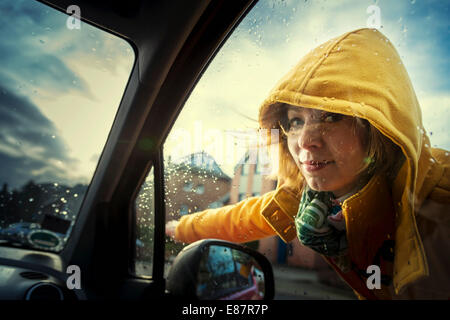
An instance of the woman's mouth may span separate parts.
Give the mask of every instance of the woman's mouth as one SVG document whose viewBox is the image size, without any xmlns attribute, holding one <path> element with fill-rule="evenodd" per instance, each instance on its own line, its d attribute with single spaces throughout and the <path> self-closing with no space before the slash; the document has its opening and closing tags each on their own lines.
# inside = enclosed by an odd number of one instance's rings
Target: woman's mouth
<svg viewBox="0 0 450 320">
<path fill-rule="evenodd" d="M 300 162 L 300 163 L 307 172 L 312 172 L 320 170 L 324 168 L 330 164 L 335 162 L 326 160 L 322 161 L 317 161 L 311 160 L 309 161 Z"/>
</svg>

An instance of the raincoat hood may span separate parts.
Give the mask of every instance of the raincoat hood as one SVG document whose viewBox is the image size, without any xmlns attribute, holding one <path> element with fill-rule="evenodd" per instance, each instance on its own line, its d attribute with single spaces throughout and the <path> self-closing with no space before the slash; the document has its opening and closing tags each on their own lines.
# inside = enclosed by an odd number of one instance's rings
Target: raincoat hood
<svg viewBox="0 0 450 320">
<path fill-rule="evenodd" d="M 432 183 L 424 187 L 424 180 L 433 164 L 429 140 L 423 128 L 420 107 L 407 72 L 396 50 L 390 41 L 376 29 L 358 29 L 328 41 L 311 51 L 277 84 L 260 108 L 259 120 L 262 128 L 273 128 L 277 127 L 273 114 L 281 104 L 286 104 L 323 110 L 363 118 L 401 148 L 406 160 L 403 164 L 391 187 L 392 197 L 396 213 L 395 221 L 396 229 L 395 239 L 394 286 L 397 293 L 407 284 L 428 275 L 428 266 L 423 246 L 416 223 L 415 214 L 427 195 Z"/>
</svg>

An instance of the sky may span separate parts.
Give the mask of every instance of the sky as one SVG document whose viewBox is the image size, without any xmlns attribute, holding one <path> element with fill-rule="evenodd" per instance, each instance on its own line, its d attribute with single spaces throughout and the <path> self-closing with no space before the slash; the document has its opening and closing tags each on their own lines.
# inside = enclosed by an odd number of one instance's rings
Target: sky
<svg viewBox="0 0 450 320">
<path fill-rule="evenodd" d="M 306 53 L 328 39 L 357 28 L 366 27 L 370 16 L 366 9 L 372 4 L 380 8 L 380 31 L 390 39 L 400 54 L 411 79 L 422 108 L 424 125 L 434 146 L 450 149 L 448 129 L 450 122 L 450 68 L 448 58 L 450 52 L 449 1 L 400 0 L 396 1 L 343 0 L 339 1 L 265 0 L 258 3 L 231 35 L 208 67 L 187 101 L 167 141 L 164 153 L 174 159 L 181 158 L 190 153 L 204 150 L 212 155 L 224 171 L 231 176 L 235 165 L 244 154 L 248 139 L 254 139 L 259 106 L 275 83 Z M 52 182 L 73 185 L 90 181 L 107 138 L 134 63 L 135 57 L 130 45 L 125 41 L 82 22 L 80 30 L 69 30 L 66 26 L 67 16 L 37 2 L 28 0 L 1 0 L 0 5 L 0 56 L 2 60 L 0 71 L 0 182 L 19 187 L 31 179 L 37 182 Z"/>
<path fill-rule="evenodd" d="M 268 0 L 259 2 L 236 29 L 211 63 L 188 100 L 175 125 L 173 132 L 168 138 L 168 149 L 175 155 L 190 151 L 197 151 L 201 146 L 214 156 L 227 174 L 233 174 L 234 163 L 242 158 L 249 141 L 257 141 L 253 130 L 258 127 L 257 120 L 259 106 L 280 78 L 308 52 L 329 39 L 355 29 L 368 26 L 368 20 L 374 12 L 368 10 L 369 5 L 376 5 L 380 10 L 380 31 L 391 40 L 399 53 L 410 76 L 422 109 L 424 125 L 434 147 L 450 148 L 449 130 L 450 120 L 450 79 L 447 75 L 450 70 L 448 57 L 450 52 L 449 1 L 363 1 L 359 0 L 323 1 Z M 180 142 L 180 138 L 188 133 L 194 142 L 188 143 L 186 139 Z M 228 143 L 230 135 L 235 137 L 234 148 Z M 204 132 L 202 144 L 198 140 L 198 131 Z"/>
<path fill-rule="evenodd" d="M 129 43 L 83 22 L 78 29 L 68 30 L 66 23 L 68 16 L 34 1 L 17 1 L 5 0 L 0 2 L 0 55 L 2 63 L 0 69 L 0 184 L 7 183 L 10 187 L 17 188 L 30 180 L 39 183 L 57 183 L 72 186 L 80 183 L 87 184 L 91 179 L 108 135 L 134 63 L 134 54 Z"/>
</svg>

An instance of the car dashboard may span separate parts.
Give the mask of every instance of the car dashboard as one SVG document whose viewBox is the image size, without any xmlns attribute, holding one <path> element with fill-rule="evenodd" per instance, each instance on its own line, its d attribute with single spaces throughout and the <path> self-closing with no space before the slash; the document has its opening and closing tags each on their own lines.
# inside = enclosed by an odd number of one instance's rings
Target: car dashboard
<svg viewBox="0 0 450 320">
<path fill-rule="evenodd" d="M 0 247 L 0 300 L 59 300 L 72 301 L 82 299 L 84 295 L 82 290 L 78 289 L 74 290 L 69 289 L 67 285 L 67 279 L 69 275 L 63 269 L 63 263 L 58 255 L 39 251 L 25 250 L 17 250 L 16 248 Z"/>
</svg>

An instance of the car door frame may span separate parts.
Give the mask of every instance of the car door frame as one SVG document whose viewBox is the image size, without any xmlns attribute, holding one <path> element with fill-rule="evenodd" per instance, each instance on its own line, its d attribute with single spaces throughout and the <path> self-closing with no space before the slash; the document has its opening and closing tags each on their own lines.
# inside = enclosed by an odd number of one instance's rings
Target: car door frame
<svg viewBox="0 0 450 320">
<path fill-rule="evenodd" d="M 195 7 L 184 12 L 188 17 L 174 26 L 173 34 L 167 34 L 167 40 L 172 39 L 176 44 L 161 45 L 160 52 L 149 52 L 151 45 L 151 35 L 147 38 L 138 32 L 134 40 L 128 31 L 125 21 L 112 24 L 107 22 L 115 18 L 114 12 L 106 11 L 97 3 L 91 4 L 87 1 L 48 0 L 44 2 L 62 11 L 69 5 L 78 3 L 86 14 L 82 19 L 130 40 L 136 55 L 136 61 L 111 131 L 85 198 L 71 236 L 61 256 L 65 265 L 77 264 L 82 271 L 82 285 L 87 298 L 118 298 L 135 299 L 156 297 L 165 295 L 164 263 L 165 225 L 163 149 L 164 142 L 184 103 L 210 61 L 234 28 L 257 1 L 251 0 L 228 1 L 224 0 L 198 1 Z M 135 239 L 134 230 L 135 224 L 134 201 L 141 185 L 151 167 L 155 170 L 155 225 L 153 274 L 151 278 L 132 276 Z M 144 12 L 135 24 L 145 26 Z M 147 52 L 151 57 L 143 57 Z M 126 16 L 119 19 L 130 19 Z"/>
</svg>

